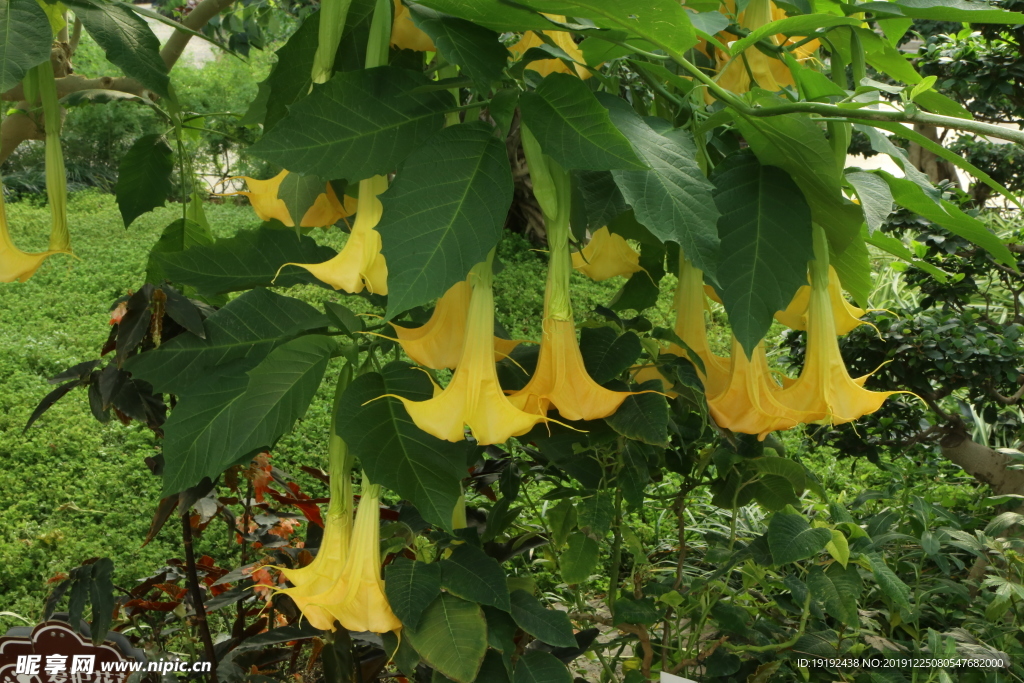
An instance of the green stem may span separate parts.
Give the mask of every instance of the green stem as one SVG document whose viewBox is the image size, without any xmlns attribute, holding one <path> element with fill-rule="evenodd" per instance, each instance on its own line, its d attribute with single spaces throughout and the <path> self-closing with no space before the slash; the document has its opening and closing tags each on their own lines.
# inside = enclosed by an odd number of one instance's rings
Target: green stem
<svg viewBox="0 0 1024 683">
<path fill-rule="evenodd" d="M 810 609 L 809 609 L 811 597 L 809 589 L 805 598 L 797 632 L 788 640 L 781 643 L 758 646 L 749 645 L 743 646 L 733 645 L 727 641 L 724 642 L 725 647 L 730 650 L 736 652 L 776 652 L 793 647 L 804 635 L 808 618 L 810 614 Z"/>
<path fill-rule="evenodd" d="M 35 67 L 40 98 L 43 111 L 45 134 L 45 162 L 47 195 L 52 220 L 49 249 L 53 251 L 66 251 L 70 249 L 70 238 L 67 220 L 67 177 L 61 145 L 61 115 L 52 63 L 48 60 Z"/>
<path fill-rule="evenodd" d="M 608 592 L 606 603 L 614 621 L 615 605 L 619 587 L 622 538 L 620 527 L 622 519 L 621 506 L 622 508 L 621 488 L 616 488 L 615 497 L 615 522 L 613 528 L 613 543 L 611 555 L 611 563 Z"/>
</svg>

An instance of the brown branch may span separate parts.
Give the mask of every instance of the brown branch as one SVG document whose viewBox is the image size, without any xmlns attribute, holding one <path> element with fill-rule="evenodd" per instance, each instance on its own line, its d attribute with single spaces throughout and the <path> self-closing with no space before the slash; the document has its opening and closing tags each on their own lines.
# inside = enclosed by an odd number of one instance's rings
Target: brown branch
<svg viewBox="0 0 1024 683">
<path fill-rule="evenodd" d="M 705 649 L 698 654 L 697 657 L 680 661 L 668 670 L 670 673 L 675 674 L 687 667 L 698 666 L 702 664 L 709 657 L 728 639 L 728 636 L 723 636 L 712 643 Z"/>
<path fill-rule="evenodd" d="M 194 31 L 199 31 L 215 16 L 232 4 L 236 0 L 202 0 L 181 22 L 183 26 Z M 176 30 L 171 36 L 161 50 L 161 57 L 169 70 L 175 64 L 182 54 L 185 48 L 193 36 L 186 31 Z"/>
<path fill-rule="evenodd" d="M 995 400 L 1004 405 L 1014 405 L 1018 403 L 1024 395 L 1024 384 L 1011 396 L 1009 397 L 1003 395 L 994 388 L 990 387 L 988 392 Z"/>
<path fill-rule="evenodd" d="M 83 26 L 81 20 L 76 16 L 69 43 L 70 50 L 72 57 L 77 50 L 81 35 Z"/>
</svg>

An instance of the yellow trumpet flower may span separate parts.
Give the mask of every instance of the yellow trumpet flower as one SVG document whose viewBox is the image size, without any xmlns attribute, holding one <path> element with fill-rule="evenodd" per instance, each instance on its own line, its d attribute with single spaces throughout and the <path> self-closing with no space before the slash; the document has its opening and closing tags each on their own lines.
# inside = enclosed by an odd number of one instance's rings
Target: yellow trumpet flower
<svg viewBox="0 0 1024 683">
<path fill-rule="evenodd" d="M 438 301 L 428 322 L 416 328 L 406 328 L 391 322 L 397 336 L 395 340 L 400 344 L 407 355 L 418 364 L 435 369 L 455 369 L 461 358 L 471 297 L 471 288 L 467 279 L 452 286 Z M 494 337 L 495 359 L 500 360 L 508 356 L 520 342 Z"/>
<path fill-rule="evenodd" d="M 21 250 L 14 244 L 9 232 L 4 200 L 2 192 L 2 182 L 0 182 L 0 282 L 8 283 L 16 281 L 23 282 L 28 280 L 48 257 L 57 253 L 70 253 L 65 249 L 53 250 L 37 253 L 28 253 Z"/>
<path fill-rule="evenodd" d="M 460 360 L 447 387 L 433 398 L 423 401 L 414 401 L 398 396 L 393 396 L 403 402 L 412 419 L 419 428 L 441 439 L 455 442 L 465 440 L 465 426 L 468 426 L 477 442 L 482 445 L 499 444 L 514 436 L 525 434 L 537 424 L 547 420 L 544 416 L 527 413 L 514 406 L 500 389 L 495 363 L 494 327 L 493 278 L 491 268 L 492 252 L 487 261 L 474 266 L 469 275 L 471 294 L 465 333 Z"/>
<path fill-rule="evenodd" d="M 431 52 L 437 50 L 429 36 L 417 27 L 412 20 L 409 8 L 402 4 L 401 0 L 394 0 L 395 11 L 390 41 L 392 46 L 402 49 L 408 49 L 421 52 Z"/>
<path fill-rule="evenodd" d="M 573 60 L 578 63 L 573 65 L 571 69 L 561 59 L 550 59 L 536 60 L 528 64 L 526 69 L 535 71 L 544 77 L 554 72 L 567 73 L 583 79 L 591 78 L 592 73 L 585 67 L 581 65 L 585 63 L 583 55 L 573 39 L 570 33 L 563 31 L 542 31 L 547 36 Z M 539 34 L 533 31 L 529 31 L 524 33 L 521 39 L 515 44 L 509 48 L 515 59 L 521 58 L 530 48 L 539 47 L 545 44 Z M 562 15 L 546 15 L 549 19 L 560 22 L 565 22 L 566 17 Z"/>
<path fill-rule="evenodd" d="M 833 304 L 829 290 L 828 247 L 823 229 L 814 225 L 814 240 L 815 260 L 810 264 L 811 282 L 807 318 L 807 345 L 804 366 L 797 380 L 778 394 L 778 401 L 789 408 L 808 414 L 805 421 L 825 421 L 835 424 L 850 422 L 879 409 L 888 396 L 898 392 L 875 392 L 862 388 L 869 375 L 858 378 L 850 378 L 839 350 Z"/>
<path fill-rule="evenodd" d="M 295 586 L 279 591 L 290 596 L 311 623 L 328 625 L 320 628 L 330 628 L 334 621 L 332 614 L 322 602 L 320 596 L 335 587 L 340 580 L 349 549 L 352 523 L 351 510 L 335 510 L 333 497 L 332 506 L 326 517 L 323 535 L 319 551 L 311 563 L 305 567 L 294 569 L 282 568 L 282 573 Z"/>
<path fill-rule="evenodd" d="M 383 209 L 378 196 L 388 188 L 386 176 L 375 176 L 361 181 L 359 187 L 359 208 L 348 241 L 342 251 L 330 260 L 317 264 L 288 263 L 283 265 L 296 265 L 304 268 L 316 277 L 334 288 L 351 293 L 360 293 L 365 287 L 370 293 L 384 295 L 388 293 L 386 259 L 381 253 L 381 236 L 374 228 L 379 223 Z"/>
<path fill-rule="evenodd" d="M 621 235 L 610 233 L 607 227 L 602 227 L 594 233 L 586 246 L 581 251 L 572 253 L 573 267 L 597 282 L 619 275 L 626 276 L 644 269 L 639 264 L 639 255 Z"/>
<path fill-rule="evenodd" d="M 834 268 L 829 266 L 828 292 L 837 335 L 843 336 L 860 325 L 868 323 L 860 319 L 866 312 L 848 302 L 843 295 L 838 276 Z M 811 288 L 808 284 L 799 288 L 791 302 L 784 311 L 780 311 L 775 314 L 775 319 L 792 329 L 799 330 L 807 330 L 807 313 L 811 292 Z"/>
<path fill-rule="evenodd" d="M 248 190 L 224 193 L 219 196 L 232 196 L 239 195 L 247 197 L 260 220 L 264 221 L 277 220 L 288 227 L 295 227 L 295 222 L 285 201 L 278 196 L 283 182 L 290 173 L 286 169 L 269 180 L 260 180 L 245 176 L 232 177 L 228 180 L 240 179 L 245 181 Z M 326 183 L 324 192 L 319 194 L 312 205 L 306 210 L 299 222 L 299 227 L 327 227 L 355 211 L 355 201 L 346 196 L 344 206 L 339 200 L 330 183 Z"/>
<path fill-rule="evenodd" d="M 694 363 L 705 388 L 705 393 L 709 400 L 724 391 L 728 387 L 730 372 L 730 359 L 716 355 L 711 349 L 708 341 L 704 316 L 705 306 L 705 295 L 702 271 L 694 267 L 681 252 L 679 278 L 675 295 L 676 322 L 674 329 L 677 337 L 684 342 L 703 363 L 703 371 L 698 363 Z M 690 357 L 689 351 L 674 343 L 669 345 L 668 352 L 681 357 Z"/>
</svg>

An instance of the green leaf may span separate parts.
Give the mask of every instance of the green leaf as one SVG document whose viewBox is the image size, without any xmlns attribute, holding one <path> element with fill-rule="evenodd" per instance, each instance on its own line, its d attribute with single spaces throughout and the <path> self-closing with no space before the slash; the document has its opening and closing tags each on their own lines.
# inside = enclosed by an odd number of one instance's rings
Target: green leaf
<svg viewBox="0 0 1024 683">
<path fill-rule="evenodd" d="M 425 610 L 441 593 L 441 566 L 436 563 L 426 563 L 399 557 L 385 568 L 385 590 L 388 601 L 396 616 L 401 620 L 404 627 L 415 630 L 418 626 Z"/>
<path fill-rule="evenodd" d="M 546 644 L 555 647 L 577 647 L 571 622 L 565 613 L 557 610 L 545 608 L 538 599 L 521 589 L 511 592 L 511 614 L 516 623 L 522 630 Z"/>
<path fill-rule="evenodd" d="M 870 235 L 881 227 L 893 210 L 893 196 L 887 184 L 875 174 L 864 172 L 847 172 L 845 175 L 846 179 L 854 189 L 863 208 L 868 229 Z"/>
<path fill-rule="evenodd" d="M 509 673 L 503 658 L 502 654 L 495 650 L 488 650 L 482 665 L 476 679 L 476 683 L 509 683 Z"/>
<path fill-rule="evenodd" d="M 97 2 L 93 0 L 68 0 L 65 4 L 69 5 L 88 33 L 104 51 L 106 58 L 124 72 L 161 97 L 170 98 L 170 80 L 167 67 L 160 55 L 160 43 L 145 20 L 123 5 Z"/>
<path fill-rule="evenodd" d="M 428 664 L 450 678 L 461 683 L 473 683 L 485 656 L 487 648 L 487 624 L 481 607 L 450 594 L 441 594 L 425 609 L 418 628 L 405 630 L 405 636 L 409 638 L 415 649 Z"/>
<path fill-rule="evenodd" d="M 791 484 L 793 490 L 798 494 L 802 494 L 807 489 L 807 476 L 803 466 L 799 463 L 784 457 L 766 456 L 757 458 L 748 461 L 748 466 L 756 472 L 767 475 L 776 475 L 785 479 Z"/>
<path fill-rule="evenodd" d="M 602 384 L 616 378 L 636 361 L 643 349 L 640 339 L 632 331 L 619 335 L 612 327 L 586 327 L 581 330 L 580 350 L 587 372 L 596 383 Z"/>
<path fill-rule="evenodd" d="M 518 661 L 514 672 L 513 683 L 572 683 L 573 679 L 566 666 L 550 653 L 537 650 L 528 652 Z"/>
<path fill-rule="evenodd" d="M 575 199 L 582 202 L 582 207 L 586 222 L 583 228 L 592 232 L 606 226 L 615 218 L 626 211 L 628 207 L 610 172 L 576 171 L 571 173 Z M 578 227 L 574 225 L 574 233 Z"/>
<path fill-rule="evenodd" d="M 805 517 L 789 507 L 773 515 L 768 526 L 767 541 L 775 565 L 779 566 L 811 557 L 823 549 L 827 543 L 831 541 L 831 534 L 828 529 L 811 527 Z"/>
<path fill-rule="evenodd" d="M 452 108 L 454 103 L 450 93 L 433 90 L 416 92 L 415 89 L 431 83 L 424 74 L 388 66 L 371 69 L 338 73 L 324 85 L 314 87 L 313 92 L 293 105 L 284 119 L 249 149 L 252 154 L 295 172 L 327 178 L 347 178 L 350 182 L 393 171 L 406 156 L 443 125 L 443 112 Z"/>
<path fill-rule="evenodd" d="M 778 511 L 783 509 L 788 505 L 795 506 L 799 504 L 799 499 L 791 482 L 782 476 L 774 474 L 762 475 L 757 481 L 749 482 L 744 488 L 743 494 L 752 496 L 761 506 L 771 511 Z"/>
<path fill-rule="evenodd" d="M 805 36 L 810 35 L 819 28 L 828 28 L 845 25 L 852 26 L 861 26 L 862 20 L 851 17 L 820 14 L 804 14 L 785 18 L 770 22 L 752 31 L 746 36 L 730 45 L 732 57 L 739 55 L 745 50 L 764 38 L 780 34 L 787 36 Z"/>
<path fill-rule="evenodd" d="M 608 491 L 597 491 L 586 496 L 578 503 L 578 522 L 581 529 L 598 538 L 604 538 L 610 530 L 614 517 L 614 506 L 612 493 Z"/>
<path fill-rule="evenodd" d="M 574 532 L 569 536 L 565 550 L 559 555 L 559 563 L 561 570 L 561 577 L 568 584 L 573 585 L 587 582 L 596 569 L 599 558 L 599 545 L 592 537 L 581 532 Z"/>
<path fill-rule="evenodd" d="M 150 383 L 156 392 L 182 395 L 190 391 L 190 385 L 206 376 L 215 369 L 233 362 L 242 362 L 245 369 L 253 367 L 269 354 L 271 350 L 302 332 L 326 324 L 324 317 L 316 309 L 296 299 L 275 294 L 264 289 L 256 289 L 241 295 L 205 320 L 206 339 L 190 334 L 182 334 L 163 344 L 158 348 L 129 358 L 123 367 L 135 377 Z"/>
<path fill-rule="evenodd" d="M 199 223 L 190 220 L 178 218 L 167 226 L 154 246 L 150 248 L 146 272 L 146 282 L 153 284 L 159 284 L 169 278 L 165 273 L 161 264 L 161 256 L 181 251 L 198 246 L 207 246 L 213 244 L 213 239 L 208 229 Z"/>
<path fill-rule="evenodd" d="M 520 103 L 523 120 L 537 139 L 543 151 L 567 170 L 579 169 L 596 171 L 620 169 L 645 169 L 646 165 L 637 156 L 626 137 L 613 125 L 608 113 L 585 83 L 577 77 L 562 73 L 552 73 L 545 78 L 535 92 L 521 94 Z"/>
<path fill-rule="evenodd" d="M 105 557 L 93 562 L 92 580 L 90 584 L 90 597 L 92 617 L 90 627 L 93 645 L 101 645 L 106 638 L 113 619 L 114 603 L 114 586 L 112 582 L 112 575 L 114 568 L 113 561 Z"/>
<path fill-rule="evenodd" d="M 810 208 L 813 221 L 825 228 L 830 242 L 838 251 L 859 235 L 863 217 L 861 208 L 845 199 L 842 193 L 841 177 L 832 151 L 820 126 L 807 115 L 791 114 L 767 117 L 748 118 L 736 113 L 735 124 L 762 164 L 779 167 L 786 171 L 801 189 Z M 764 107 L 775 106 L 781 102 L 777 97 L 761 97 L 757 102 Z"/>
<path fill-rule="evenodd" d="M 164 205 L 172 189 L 172 182 L 171 178 L 174 168 L 173 152 L 162 134 L 152 133 L 138 138 L 121 159 L 118 171 L 118 179 L 114 189 L 117 202 L 125 227 L 129 226 L 138 216 Z"/>
<path fill-rule="evenodd" d="M 629 140 L 637 154 L 650 169 L 641 171 L 621 170 L 612 173 L 626 201 L 633 209 L 637 220 L 662 242 L 671 241 L 677 242 L 692 263 L 714 279 L 718 261 L 719 241 L 716 223 L 720 215 L 712 198 L 713 186 L 704 175 L 695 161 L 696 151 L 689 133 L 668 128 L 667 122 L 659 119 L 643 119 L 621 98 L 603 94 L 598 99 L 607 108 L 613 123 Z"/>
<path fill-rule="evenodd" d="M 1005 24 L 1024 24 L 1024 14 L 1017 12 L 1010 12 L 985 2 L 977 2 L 969 0 L 896 0 L 895 4 L 902 12 L 904 16 L 935 21 L 960 22 L 977 24 L 982 23 Z"/>
<path fill-rule="evenodd" d="M 911 605 L 909 599 L 911 588 L 899 578 L 889 567 L 882 556 L 877 553 L 868 553 L 864 555 L 868 560 L 873 574 L 882 592 L 899 607 L 910 609 Z"/>
<path fill-rule="evenodd" d="M 421 0 L 420 4 L 443 13 L 464 19 L 498 32 L 534 30 L 550 30 L 558 28 L 537 13 L 496 0 Z"/>
<path fill-rule="evenodd" d="M 390 190 L 382 196 L 383 216 L 378 226 L 389 271 L 388 317 L 441 296 L 455 283 L 464 279 L 471 268 L 483 260 L 499 240 L 513 194 L 513 181 L 504 142 L 493 135 L 488 124 L 478 122 L 451 126 L 431 138 L 405 161 Z"/>
<path fill-rule="evenodd" d="M 454 548 L 450 557 L 440 562 L 442 574 L 442 585 L 448 592 L 475 603 L 492 606 L 507 612 L 511 609 L 505 573 L 498 562 L 484 553 L 480 548 L 466 543 Z"/>
<path fill-rule="evenodd" d="M 653 445 L 665 445 L 668 441 L 668 431 L 669 413 L 668 404 L 661 392 L 663 388 L 660 380 L 656 379 L 642 383 L 637 390 L 645 393 L 637 393 L 626 398 L 616 413 L 605 419 L 608 425 L 623 436 Z"/>
<path fill-rule="evenodd" d="M 650 470 L 648 460 L 643 450 L 650 447 L 628 439 L 622 452 L 623 465 L 618 476 L 618 480 L 624 500 L 632 507 L 638 509 L 642 507 L 644 498 L 644 491 L 650 480 Z"/>
<path fill-rule="evenodd" d="M 478 88 L 485 90 L 493 82 L 501 79 L 509 57 L 508 51 L 501 42 L 499 33 L 462 19 L 443 15 L 420 5 L 412 5 L 409 10 L 416 26 L 428 35 L 446 62 L 460 66 L 463 73 L 474 81 Z"/>
<path fill-rule="evenodd" d="M 647 597 L 636 600 L 625 598 L 619 598 L 615 603 L 615 612 L 613 620 L 617 624 L 621 623 L 634 624 L 652 624 L 664 616 L 664 609 L 659 609 L 655 604 L 654 598 Z"/>
<path fill-rule="evenodd" d="M 866 243 L 883 250 L 908 262 L 928 273 L 940 282 L 946 282 L 948 278 L 946 273 L 931 264 L 916 258 L 913 252 L 899 239 L 879 232 L 875 233 L 865 238 Z"/>
<path fill-rule="evenodd" d="M 225 371 L 223 375 L 214 374 L 192 385 L 187 396 L 182 397 L 165 424 L 163 487 L 164 497 L 197 485 L 206 477 L 212 480 L 241 458 L 260 449 L 271 448 L 279 437 L 290 429 L 295 421 L 304 415 L 320 383 L 330 358 L 338 345 L 329 337 L 310 335 L 292 340 L 275 349 L 246 376 Z"/>
<path fill-rule="evenodd" d="M 995 259 L 1012 268 L 1016 268 L 1016 260 L 1003 241 L 988 229 L 983 222 L 965 213 L 949 201 L 942 199 L 938 205 L 928 197 L 918 185 L 904 178 L 897 178 L 884 171 L 875 172 L 887 183 L 897 204 L 919 214 L 942 227 L 987 250 Z"/>
<path fill-rule="evenodd" d="M 10 0 L 0 4 L 0 92 L 5 92 L 19 84 L 30 68 L 49 60 L 52 41 L 51 28 L 47 17 L 39 3 L 34 0 Z"/>
<path fill-rule="evenodd" d="M 813 598 L 824 603 L 826 613 L 852 628 L 859 627 L 858 604 L 862 583 L 856 565 L 849 566 L 845 569 L 838 563 L 833 563 L 824 571 L 820 565 L 811 567 L 807 579 L 807 584 Z"/>
<path fill-rule="evenodd" d="M 297 234 L 292 230 L 264 226 L 258 228 L 238 231 L 234 236 L 208 244 L 194 246 L 183 251 L 158 255 L 156 259 L 168 279 L 194 287 L 203 296 L 270 286 L 286 287 L 298 284 L 324 285 L 306 270 L 297 266 L 281 266 L 287 263 L 322 263 L 336 255 L 332 249 L 317 244 L 311 237 Z"/>
<path fill-rule="evenodd" d="M 733 154 L 716 167 L 712 179 L 716 186 L 714 200 L 722 214 L 718 221 L 722 257 L 718 279 L 720 294 L 734 334 L 749 356 L 771 327 L 775 312 L 785 309 L 799 288 L 807 283 L 807 264 L 813 258 L 811 212 L 800 190 L 787 173 L 780 168 L 762 165 L 750 151 Z"/>
<path fill-rule="evenodd" d="M 551 532 L 551 542 L 554 548 L 558 549 L 565 543 L 569 535 L 577 527 L 578 512 L 570 499 L 564 498 L 555 505 L 548 509 L 546 515 L 548 526 Z"/>
<path fill-rule="evenodd" d="M 356 378 L 345 392 L 336 414 L 338 434 L 344 439 L 371 479 L 396 492 L 413 503 L 428 522 L 447 530 L 451 530 L 451 514 L 461 493 L 461 480 L 465 475 L 465 445 L 443 441 L 423 432 L 414 424 L 400 401 L 391 397 L 379 398 L 385 394 L 396 394 L 414 400 L 427 400 L 433 395 L 432 386 L 425 374 L 404 363 L 393 362 L 384 367 L 382 374 L 369 373 Z"/>
</svg>

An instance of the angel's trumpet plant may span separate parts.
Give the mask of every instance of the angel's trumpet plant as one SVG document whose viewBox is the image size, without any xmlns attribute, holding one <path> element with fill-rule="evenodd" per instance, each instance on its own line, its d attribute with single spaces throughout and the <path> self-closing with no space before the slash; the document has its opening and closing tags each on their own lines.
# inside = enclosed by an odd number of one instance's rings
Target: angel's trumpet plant
<svg viewBox="0 0 1024 683">
<path fill-rule="evenodd" d="M 898 392 L 875 392 L 864 389 L 863 385 L 870 375 L 857 378 L 850 378 L 840 353 L 829 285 L 828 245 L 824 230 L 815 224 L 814 229 L 814 260 L 810 265 L 810 294 L 807 312 L 807 343 L 804 366 L 797 380 L 778 394 L 778 401 L 788 407 L 806 414 L 806 421 L 822 421 L 834 424 L 850 422 L 879 409 L 888 396 Z"/>
<path fill-rule="evenodd" d="M 705 307 L 705 296 L 703 277 L 703 271 L 693 266 L 684 254 L 680 253 L 680 269 L 674 304 L 676 312 L 676 320 L 674 330 L 678 338 L 685 343 L 689 350 L 683 348 L 676 344 L 670 344 L 668 352 L 681 357 L 689 358 L 693 362 L 704 385 L 706 396 L 710 399 L 718 395 L 727 388 L 730 374 L 730 360 L 717 355 L 711 349 L 708 339 L 704 315 Z M 700 362 L 691 357 L 691 350 Z"/>
<path fill-rule="evenodd" d="M 70 237 L 67 220 L 67 179 L 60 138 L 61 126 L 61 108 L 59 103 L 52 63 L 48 60 L 33 68 L 43 112 L 43 119 L 45 131 L 45 163 L 47 196 L 50 207 L 52 223 L 48 251 L 70 253 Z"/>
<path fill-rule="evenodd" d="M 549 252 L 548 278 L 546 283 L 544 316 L 542 324 L 543 333 L 536 370 L 526 386 L 508 397 L 513 405 L 525 411 L 544 416 L 553 405 L 566 420 L 591 420 L 607 417 L 615 412 L 630 393 L 612 391 L 597 384 L 588 374 L 578 345 L 570 298 L 569 287 L 572 264 L 568 241 L 569 235 L 570 190 L 568 173 L 541 152 L 527 131 L 531 144 L 524 144 L 534 188 L 552 181 L 554 192 L 540 204 L 544 210 Z M 546 167 L 542 173 L 534 172 L 542 163 Z M 553 202 L 555 211 L 551 212 Z"/>
<path fill-rule="evenodd" d="M 343 34 L 347 16 L 352 0 L 322 0 L 320 10 L 320 19 L 318 29 L 318 42 L 313 61 L 311 74 L 313 83 L 320 84 L 327 82 L 333 74 L 335 58 Z"/>
<path fill-rule="evenodd" d="M 866 311 L 849 303 L 843 295 L 838 275 L 833 267 L 829 265 L 829 278 L 828 283 L 829 297 L 837 334 L 843 336 L 860 325 L 868 323 L 860 319 Z M 811 288 L 808 284 L 799 288 L 791 302 L 784 311 L 780 311 L 775 314 L 775 319 L 794 330 L 807 330 L 807 314 L 811 293 Z"/>
<path fill-rule="evenodd" d="M 480 445 L 500 444 L 511 437 L 525 434 L 537 424 L 547 420 L 544 416 L 524 412 L 512 404 L 502 391 L 498 380 L 495 362 L 492 251 L 486 261 L 474 266 L 469 275 L 471 295 L 461 356 L 450 381 L 443 391 L 426 401 L 414 401 L 398 396 L 392 396 L 403 402 L 411 418 L 419 428 L 439 438 L 454 442 L 464 440 L 466 425 Z"/>
<path fill-rule="evenodd" d="M 423 326 L 408 328 L 392 323 L 397 341 L 408 356 L 418 364 L 434 369 L 455 369 L 461 358 L 471 297 L 471 287 L 468 280 L 463 280 L 452 286 L 438 301 L 430 318 Z M 494 338 L 495 360 L 501 360 L 508 356 L 520 341 Z"/>
<path fill-rule="evenodd" d="M 585 62 L 584 56 L 574 41 L 570 33 L 563 31 L 542 31 L 543 35 L 549 38 L 575 62 L 570 69 L 562 59 L 545 59 L 532 61 L 525 68 L 537 72 L 543 77 L 555 72 L 566 73 L 584 79 L 590 78 L 592 74 L 586 67 L 582 66 Z M 520 40 L 509 48 L 515 59 L 520 59 L 530 48 L 539 47 L 545 44 L 539 33 L 532 31 L 526 31 Z M 559 22 L 565 22 L 567 17 L 560 15 L 544 14 L 550 19 Z"/>
<path fill-rule="evenodd" d="M 639 264 L 639 255 L 620 234 L 610 233 L 606 226 L 595 231 L 587 245 L 581 251 L 572 253 L 573 267 L 597 282 L 617 276 L 626 276 L 644 269 Z"/>
<path fill-rule="evenodd" d="M 430 37 L 415 25 L 412 19 L 409 8 L 402 4 L 401 0 L 394 0 L 394 17 L 390 41 L 393 47 L 421 52 L 432 52 L 437 50 Z"/>
<path fill-rule="evenodd" d="M 9 232 L 4 200 L 2 192 L 2 182 L 0 182 L 0 282 L 8 283 L 18 281 L 23 282 L 27 281 L 50 255 L 60 252 L 50 251 L 38 253 L 28 253 L 21 250 L 14 244 Z"/>
<path fill-rule="evenodd" d="M 387 282 L 387 268 L 385 258 L 381 253 L 381 236 L 375 229 L 382 215 L 383 208 L 378 196 L 388 188 L 386 176 L 374 176 L 360 181 L 358 208 L 348 241 L 342 251 L 328 261 L 317 264 L 292 263 L 283 265 L 295 265 L 304 268 L 320 280 L 337 290 L 343 290 L 350 293 L 358 293 L 366 289 L 373 294 L 386 295 L 388 291 Z"/>
<path fill-rule="evenodd" d="M 245 176 L 232 177 L 228 180 L 240 179 L 245 181 L 247 190 L 224 193 L 220 196 L 242 195 L 248 198 L 254 211 L 262 221 L 278 220 L 287 227 L 295 227 L 296 223 L 284 199 L 280 198 L 281 187 L 289 176 L 289 171 L 283 170 L 278 175 L 266 180 L 260 180 Z M 355 202 L 346 196 L 344 206 L 339 199 L 330 184 L 326 182 L 324 192 L 320 193 L 300 218 L 298 227 L 328 227 L 354 212 Z"/>
</svg>

